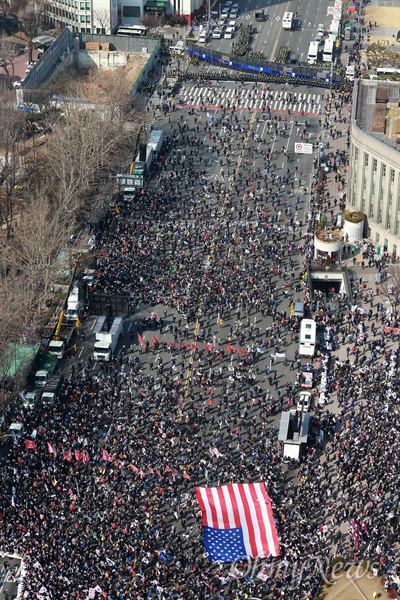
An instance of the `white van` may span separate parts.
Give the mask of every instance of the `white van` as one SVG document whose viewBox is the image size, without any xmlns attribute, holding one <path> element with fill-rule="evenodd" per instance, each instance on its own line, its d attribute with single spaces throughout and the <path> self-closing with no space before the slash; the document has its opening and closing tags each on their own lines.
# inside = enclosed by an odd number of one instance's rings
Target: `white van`
<svg viewBox="0 0 400 600">
<path fill-rule="evenodd" d="M 282 21 L 282 28 L 285 30 L 292 30 L 293 24 L 293 18 L 294 14 L 291 12 L 288 12 L 284 13 Z"/>
<path fill-rule="evenodd" d="M 225 32 L 224 37 L 226 39 L 231 39 L 234 37 L 235 33 L 235 28 L 233 27 L 228 27 Z"/>
<path fill-rule="evenodd" d="M 350 81 L 354 81 L 355 77 L 355 66 L 353 65 L 348 65 L 346 69 L 345 77 Z"/>
<path fill-rule="evenodd" d="M 317 63 L 318 59 L 318 55 L 319 43 L 314 41 L 310 43 L 310 44 L 307 57 L 307 63 L 309 64 L 313 64 Z"/>
</svg>

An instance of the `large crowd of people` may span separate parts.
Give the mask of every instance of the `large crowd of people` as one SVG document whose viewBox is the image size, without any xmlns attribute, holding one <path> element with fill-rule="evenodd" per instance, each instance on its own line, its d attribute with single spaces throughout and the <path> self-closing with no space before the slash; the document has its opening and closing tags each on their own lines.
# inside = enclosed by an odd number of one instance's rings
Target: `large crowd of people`
<svg viewBox="0 0 400 600">
<path fill-rule="evenodd" d="M 298 361 L 296 351 L 297 320 L 290 315 L 290 303 L 298 297 L 307 299 L 303 274 L 312 251 L 312 221 L 306 219 L 305 201 L 314 192 L 295 170 L 276 167 L 284 158 L 286 121 L 270 118 L 265 139 L 250 138 L 253 115 L 225 110 L 206 123 L 204 117 L 189 125 L 176 111 L 155 182 L 132 204 L 124 202 L 112 228 L 92 232 L 96 248 L 96 291 L 130 295 L 133 309 L 154 314 L 155 329 L 139 328 L 143 345 L 134 340 L 106 365 L 88 360 L 66 378 L 56 405 L 39 406 L 31 413 L 19 412 L 29 431 L 37 430 L 33 443 L 15 442 L 0 475 L 0 551 L 23 555 L 26 570 L 22 597 L 64 600 L 104 597 L 112 600 L 269 598 L 314 599 L 334 553 L 355 562 L 368 558 L 385 578 L 400 571 L 398 552 L 400 444 L 397 366 L 399 357 L 390 337 L 382 334 L 387 316 L 372 296 L 365 310 L 363 286 L 356 279 L 353 283 L 358 309 L 343 301 L 333 316 L 328 303 L 313 306 L 317 319 L 331 330 L 339 348 L 350 344 L 349 355 L 339 358 L 333 351 L 329 376 L 330 404 L 313 408 L 311 438 L 314 442 L 300 462 L 286 460 L 277 436 L 276 413 L 296 403 Z M 210 563 L 203 548 L 201 518 L 193 487 L 264 481 L 271 499 L 280 541 L 280 556 L 227 565 Z M 332 120 L 347 109 L 348 98 L 335 97 L 327 105 L 324 126 L 328 136 Z M 287 353 L 287 381 L 270 362 L 270 354 Z M 347 164 L 346 147 L 328 157 L 332 172 Z M 314 212 L 335 200 L 324 188 Z M 221 174 L 210 175 L 209 158 L 220 161 Z M 258 170 L 251 166 L 255 159 L 262 167 Z"/>
</svg>

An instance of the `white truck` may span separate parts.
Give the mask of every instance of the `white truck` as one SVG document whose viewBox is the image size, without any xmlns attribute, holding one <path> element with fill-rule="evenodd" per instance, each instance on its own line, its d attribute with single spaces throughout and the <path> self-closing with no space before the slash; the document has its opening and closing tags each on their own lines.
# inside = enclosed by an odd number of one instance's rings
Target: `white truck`
<svg viewBox="0 0 400 600">
<path fill-rule="evenodd" d="M 79 287 L 74 287 L 71 291 L 68 298 L 67 304 L 67 308 L 65 312 L 65 320 L 68 322 L 75 322 L 81 315 L 83 308 L 83 304 L 80 300 L 79 295 Z"/>
<path fill-rule="evenodd" d="M 71 325 L 63 325 L 60 330 L 57 334 L 58 339 L 54 339 L 49 342 L 48 348 L 48 352 L 56 357 L 60 360 L 62 359 L 70 344 L 71 339 L 75 331 L 75 324 Z"/>
<path fill-rule="evenodd" d="M 119 340 L 123 333 L 123 317 L 116 317 L 115 316 L 109 328 L 107 317 L 101 315 L 98 319 L 94 329 L 95 335 L 95 342 L 93 352 L 94 360 L 98 361 L 102 360 L 109 361 L 117 346 Z"/>
<path fill-rule="evenodd" d="M 162 147 L 164 139 L 164 134 L 163 130 L 152 130 L 149 135 L 147 144 L 147 148 L 151 148 L 153 150 L 153 154 L 157 157 Z"/>
</svg>

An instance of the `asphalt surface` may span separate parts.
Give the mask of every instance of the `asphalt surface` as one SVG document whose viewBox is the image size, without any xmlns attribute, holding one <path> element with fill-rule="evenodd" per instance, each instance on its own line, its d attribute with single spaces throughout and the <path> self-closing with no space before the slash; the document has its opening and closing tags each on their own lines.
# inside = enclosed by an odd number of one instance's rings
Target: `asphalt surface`
<svg viewBox="0 0 400 600">
<path fill-rule="evenodd" d="M 317 155 L 295 154 L 294 149 L 296 142 L 303 141 L 317 145 L 319 133 L 319 122 L 324 100 L 320 89 L 300 87 L 282 89 L 282 85 L 260 86 L 256 89 L 253 84 L 238 85 L 231 82 L 223 86 L 213 87 L 182 84 L 174 99 L 176 109 L 165 116 L 161 113 L 159 97 L 155 94 L 151 100 L 154 121 L 153 129 L 162 128 L 167 136 L 176 137 L 176 145 L 182 153 L 189 153 L 191 148 L 177 136 L 177 122 L 184 123 L 191 129 L 199 125 L 201 146 L 198 164 L 205 166 L 208 180 L 222 183 L 226 190 L 234 190 L 239 174 L 244 178 L 253 177 L 256 172 L 264 169 L 263 151 L 270 150 L 273 157 L 271 164 L 276 177 L 289 176 L 289 182 L 282 184 L 276 215 L 283 229 L 290 218 L 296 224 L 298 233 L 293 236 L 299 242 L 308 216 L 312 165 L 313 158 Z M 154 311 L 163 319 L 162 331 L 144 330 L 141 336 L 152 344 L 152 335 L 164 343 L 175 341 L 169 330 L 175 320 L 183 319 L 178 311 L 162 305 L 151 307 L 135 303 L 134 314 L 124 323 L 124 336 L 117 350 L 117 358 L 130 350 L 139 357 L 144 374 L 154 375 L 147 356 L 142 353 L 137 338 L 138 323 Z M 229 160 L 209 151 L 210 139 L 204 129 L 213 118 L 212 131 L 220 133 L 224 125 L 215 123 L 229 113 L 220 107 L 232 104 L 236 91 L 235 114 L 238 131 L 243 130 L 244 142 L 232 139 Z M 290 371 L 290 362 L 294 362 L 297 345 L 291 342 L 287 335 L 282 349 L 288 361 L 277 360 L 273 366 L 274 385 L 272 389 L 266 373 L 260 376 L 260 383 L 265 392 L 273 394 L 288 381 L 294 381 L 294 371 Z M 262 346 L 261 339 L 274 322 L 271 316 L 263 316 L 257 311 L 247 316 L 242 311 L 239 327 L 245 332 L 246 342 L 242 348 Z M 222 325 L 216 315 L 208 320 L 211 330 L 206 339 L 227 341 L 230 331 L 238 326 L 235 311 L 230 310 Z M 280 300 L 280 309 L 288 312 L 290 301 L 301 299 L 301 294 L 288 286 L 289 273 L 284 270 L 275 280 Z M 96 318 L 91 317 L 84 325 L 86 341 L 79 345 L 77 357 L 69 364 L 85 365 L 93 347 L 92 331 Z M 250 184 L 240 186 L 239 193 L 234 193 L 232 214 L 237 220 L 240 201 L 246 203 L 246 191 L 252 189 Z M 259 351 L 258 365 L 261 373 L 271 369 L 273 351 Z M 161 346 L 157 352 L 154 364 L 161 360 L 166 365 L 171 365 L 171 354 Z M 185 340 L 197 339 L 196 322 L 185 323 Z M 269 186 L 261 179 L 255 192 L 266 198 Z M 293 254 L 293 270 L 297 274 L 302 265 L 301 256 Z M 262 110 L 262 94 L 271 109 L 271 121 Z M 248 340 L 250 322 L 260 335 Z M 148 185 L 156 189 L 160 183 L 154 178 Z M 289 93 L 296 94 L 298 102 L 289 102 Z M 223 209 L 223 222 L 230 218 L 230 212 Z M 232 366 L 237 367 L 240 356 L 232 357 Z M 248 215 L 243 209 L 241 222 L 245 225 Z M 193 197 L 193 191 L 188 189 L 187 200 Z M 215 254 L 212 261 L 221 261 L 221 256 Z M 280 421 L 277 416 L 272 422 L 276 427 Z M 100 371 L 99 365 L 94 365 L 94 371 Z M 215 206 L 216 215 L 222 208 Z M 193 218 L 190 206 L 188 218 Z M 186 377 L 186 369 L 179 376 Z M 243 263 L 241 271 L 248 268 Z M 201 106 L 201 94 L 205 102 Z M 274 210 L 269 202 L 268 210 Z M 192 112 L 188 107 L 196 107 Z M 288 109 L 294 112 L 289 116 Z M 202 202 L 198 199 L 191 203 Z M 183 182 L 189 186 L 189 180 Z"/>
<path fill-rule="evenodd" d="M 331 4 L 326 0 L 319 2 L 308 2 L 304 0 L 289 0 L 289 2 L 276 2 L 272 0 L 268 0 L 264 3 L 254 0 L 246 2 L 239 2 L 240 9 L 239 17 L 236 21 L 237 26 L 251 25 L 258 30 L 253 39 L 252 51 L 259 51 L 263 53 L 266 60 L 275 60 L 280 47 L 285 46 L 290 47 L 292 51 L 297 53 L 299 61 L 306 61 L 309 44 L 316 37 L 318 25 L 322 23 L 328 28 L 333 17 L 327 16 L 327 7 Z M 235 39 L 225 39 L 215 40 L 210 38 L 205 46 L 223 52 L 230 52 Z M 295 16 L 295 23 L 292 31 L 287 31 L 282 28 L 282 17 L 285 12 L 293 12 Z M 265 17 L 265 22 L 256 22 L 255 17 L 255 11 L 264 7 Z M 223 2 L 214 10 L 223 9 Z"/>
</svg>

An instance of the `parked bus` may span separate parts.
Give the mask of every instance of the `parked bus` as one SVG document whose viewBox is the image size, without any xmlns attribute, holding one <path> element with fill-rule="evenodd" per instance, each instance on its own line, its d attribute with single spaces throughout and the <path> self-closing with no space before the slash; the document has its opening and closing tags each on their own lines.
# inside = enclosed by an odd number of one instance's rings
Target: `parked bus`
<svg viewBox="0 0 400 600">
<path fill-rule="evenodd" d="M 291 12 L 287 12 L 283 14 L 282 27 L 285 30 L 292 30 L 293 24 L 293 18 L 294 14 Z"/>
<path fill-rule="evenodd" d="M 313 42 L 310 43 L 310 44 L 307 57 L 307 63 L 309 64 L 313 64 L 317 63 L 318 59 L 318 52 L 319 46 L 318 42 Z"/>
<path fill-rule="evenodd" d="M 148 29 L 146 26 L 142 25 L 134 25 L 130 26 L 121 26 L 118 28 L 117 35 L 120 36 L 127 36 L 136 37 L 147 36 L 148 34 Z"/>
<path fill-rule="evenodd" d="M 383 68 L 378 68 L 376 69 L 376 73 L 378 76 L 381 75 L 391 75 L 400 74 L 400 69 L 393 68 L 387 67 L 381 67 Z M 395 79 L 397 80 L 398 78 L 396 77 Z"/>
<path fill-rule="evenodd" d="M 316 322 L 312 319 L 302 319 L 300 327 L 300 337 L 299 352 L 299 356 L 304 357 L 310 357 L 314 356 L 315 351 L 316 339 Z"/>
<path fill-rule="evenodd" d="M 323 62 L 332 62 L 333 58 L 334 46 L 334 40 L 328 38 L 324 43 L 323 56 Z"/>
</svg>

